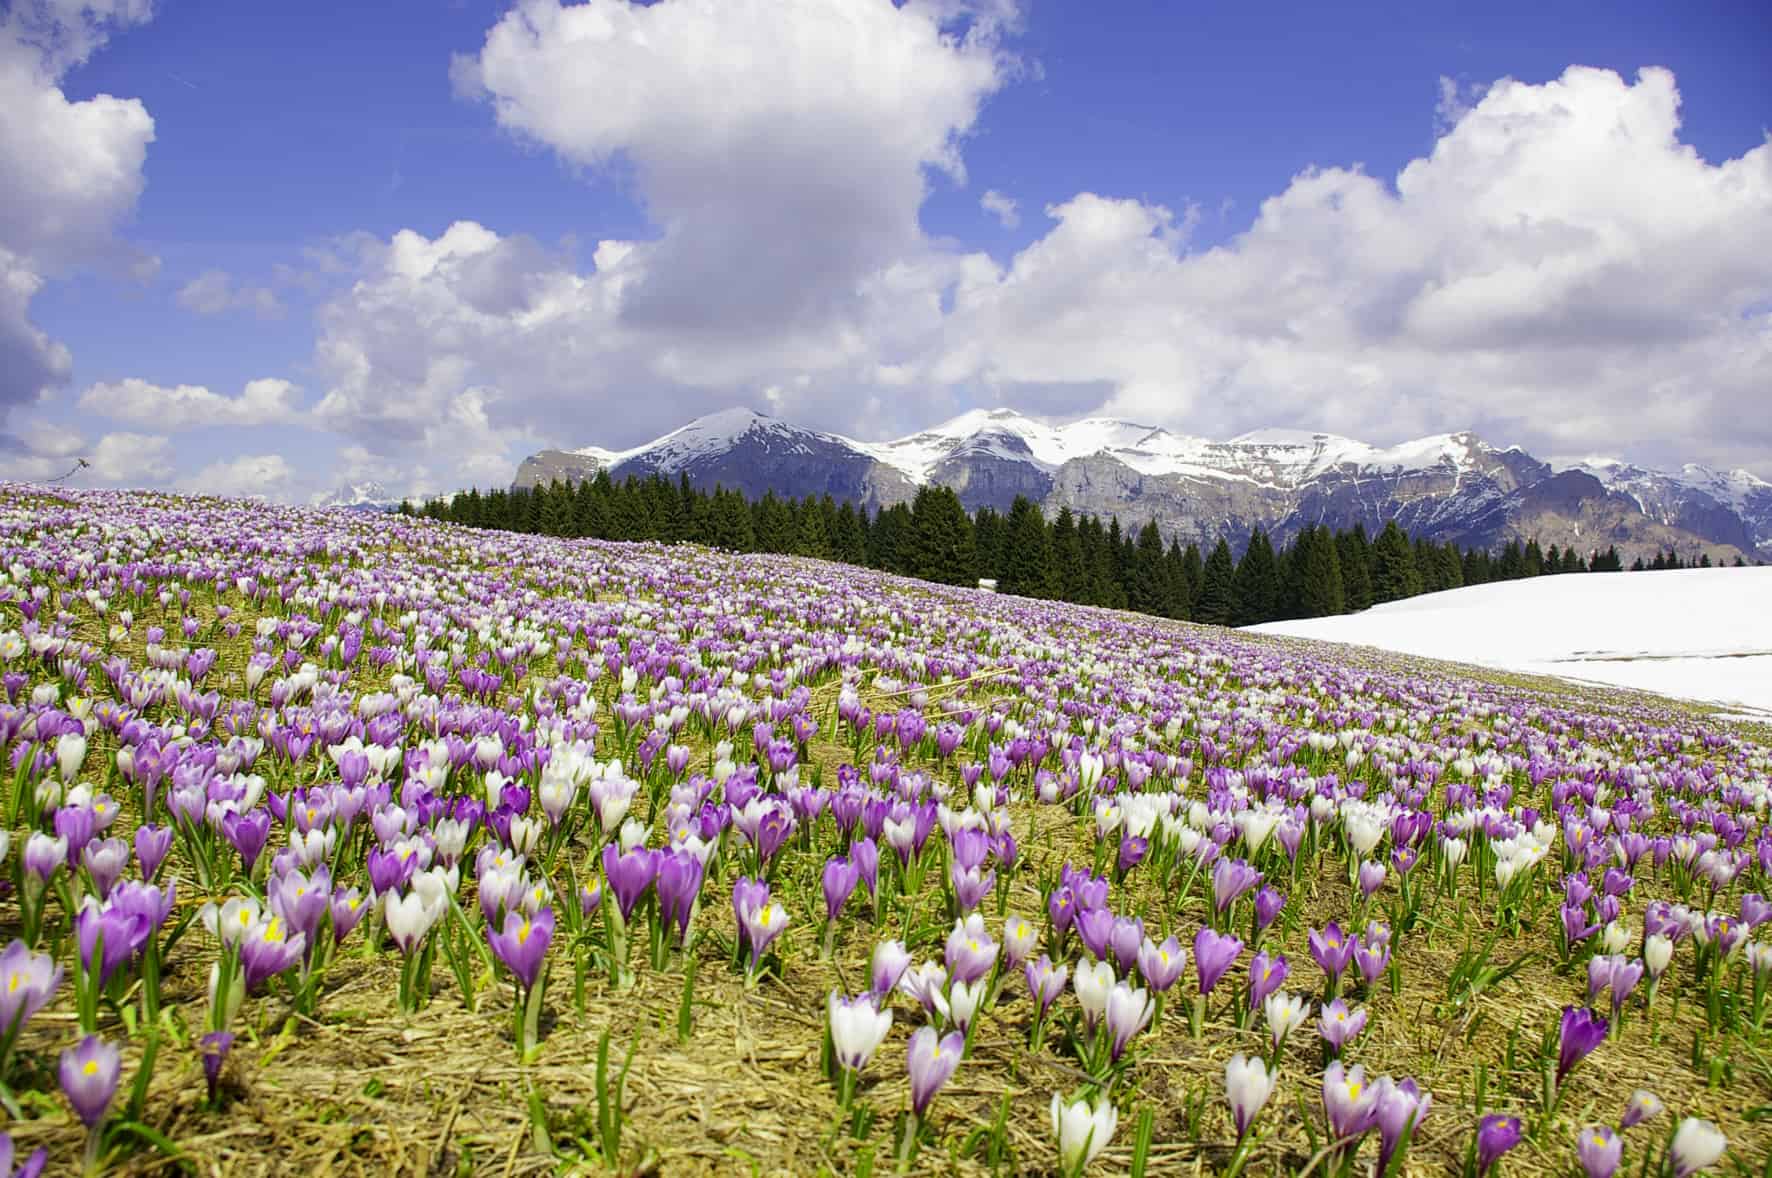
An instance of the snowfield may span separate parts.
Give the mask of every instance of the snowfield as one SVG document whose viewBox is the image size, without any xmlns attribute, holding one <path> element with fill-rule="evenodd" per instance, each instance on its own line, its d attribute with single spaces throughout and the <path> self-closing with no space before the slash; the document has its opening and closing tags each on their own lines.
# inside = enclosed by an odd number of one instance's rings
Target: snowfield
<svg viewBox="0 0 1772 1178">
<path fill-rule="evenodd" d="M 1734 707 L 1761 719 L 1772 718 L 1772 567 L 1605 574 L 1568 574 L 1462 588 L 1381 605 L 1359 614 L 1277 622 L 1250 627 L 1250 631 L 1373 647 L 1389 651 L 1641 691 Z"/>
</svg>

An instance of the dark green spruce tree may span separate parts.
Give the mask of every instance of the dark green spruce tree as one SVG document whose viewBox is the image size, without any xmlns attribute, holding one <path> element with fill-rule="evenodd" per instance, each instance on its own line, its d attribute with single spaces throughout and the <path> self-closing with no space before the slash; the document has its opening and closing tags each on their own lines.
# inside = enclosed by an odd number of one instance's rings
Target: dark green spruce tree
<svg viewBox="0 0 1772 1178">
<path fill-rule="evenodd" d="M 1233 604 L 1233 584 L 1235 577 L 1235 563 L 1227 540 L 1222 535 L 1204 564 L 1201 588 L 1193 613 L 1194 621 L 1223 626 L 1231 623 Z"/>
<path fill-rule="evenodd" d="M 1387 522 L 1372 548 L 1372 594 L 1375 603 L 1383 603 L 1413 596 L 1421 592 L 1421 579 L 1415 564 L 1413 551 L 1408 535 L 1392 520 Z"/>
<path fill-rule="evenodd" d="M 1258 527 L 1252 533 L 1243 555 L 1234 570 L 1232 596 L 1232 624 L 1239 626 L 1256 624 L 1272 620 L 1278 616 L 1281 587 L 1275 552 L 1264 530 Z"/>
</svg>

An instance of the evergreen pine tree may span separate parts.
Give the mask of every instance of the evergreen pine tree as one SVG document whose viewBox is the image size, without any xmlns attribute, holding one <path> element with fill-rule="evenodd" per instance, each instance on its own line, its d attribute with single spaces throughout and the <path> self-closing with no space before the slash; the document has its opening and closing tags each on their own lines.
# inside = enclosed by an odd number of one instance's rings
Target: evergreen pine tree
<svg viewBox="0 0 1772 1178">
<path fill-rule="evenodd" d="M 1039 507 L 1024 496 L 1016 496 L 1007 519 L 1007 533 L 1003 575 L 999 585 L 1003 592 L 1038 598 L 1047 598 L 1053 595 L 1053 574 L 1050 535 Z"/>
<path fill-rule="evenodd" d="M 1277 563 L 1272 545 L 1264 530 L 1258 527 L 1252 532 L 1242 558 L 1235 567 L 1232 594 L 1232 624 L 1239 626 L 1255 624 L 1271 620 L 1277 616 L 1280 593 L 1280 586 Z"/>
<path fill-rule="evenodd" d="M 867 564 L 866 540 L 855 508 L 845 500 L 837 509 L 831 541 L 835 558 L 849 564 L 863 566 Z"/>
<path fill-rule="evenodd" d="M 1177 538 L 1172 538 L 1164 558 L 1162 615 L 1171 618 L 1185 621 L 1189 616 L 1189 596 L 1185 554 Z"/>
<path fill-rule="evenodd" d="M 1133 587 L 1129 597 L 1131 608 L 1146 613 L 1160 616 L 1164 614 L 1166 597 L 1164 556 L 1165 552 L 1160 531 L 1154 517 L 1146 523 L 1139 533 L 1136 542 L 1132 577 Z"/>
<path fill-rule="evenodd" d="M 1420 575 L 1415 566 L 1413 551 L 1408 538 L 1395 521 L 1388 521 L 1372 547 L 1372 594 L 1374 603 L 1382 603 L 1414 596 L 1421 591 Z"/>
<path fill-rule="evenodd" d="M 1185 597 L 1185 607 L 1184 616 L 1191 619 L 1197 619 L 1197 605 L 1204 578 L 1204 562 L 1197 543 L 1189 542 L 1183 555 L 1182 573 L 1184 582 L 1181 589 Z"/>
<path fill-rule="evenodd" d="M 824 516 L 817 502 L 808 498 L 800 510 L 797 531 L 793 545 L 793 552 L 798 555 L 828 560 L 833 553 L 829 535 L 826 530 Z"/>
<path fill-rule="evenodd" d="M 1544 555 L 1535 537 L 1527 541 L 1523 554 L 1521 566 L 1521 575 L 1527 577 L 1534 577 L 1544 574 Z"/>
<path fill-rule="evenodd" d="M 1223 626 L 1230 624 L 1233 606 L 1233 583 L 1235 576 L 1235 566 L 1227 540 L 1222 535 L 1204 564 L 1200 594 L 1193 612 L 1194 620 L 1204 623 Z"/>
<path fill-rule="evenodd" d="M 1370 607 L 1374 601 L 1371 574 L 1371 552 L 1363 524 L 1356 523 L 1353 528 L 1338 534 L 1336 538 L 1337 552 L 1344 588 L 1345 608 L 1347 612 L 1360 612 Z"/>
<path fill-rule="evenodd" d="M 1294 616 L 1308 618 L 1335 615 L 1345 611 L 1346 601 L 1337 544 L 1326 526 L 1309 526 L 1301 532 L 1293 548 L 1289 572 L 1293 588 L 1291 606 Z"/>
<path fill-rule="evenodd" d="M 927 485 L 919 489 L 911 510 L 912 532 L 913 574 L 927 580 L 958 585 L 973 585 L 976 566 L 976 553 L 972 523 L 953 489 L 945 486 Z"/>
<path fill-rule="evenodd" d="M 1056 596 L 1061 600 L 1079 602 L 1084 600 L 1087 592 L 1088 572 L 1083 563 L 1083 555 L 1076 523 L 1069 505 L 1061 507 L 1051 529 L 1055 591 Z"/>
<path fill-rule="evenodd" d="M 979 579 L 1000 579 L 1004 552 L 1004 519 L 993 507 L 980 508 L 974 520 L 975 573 Z"/>
</svg>

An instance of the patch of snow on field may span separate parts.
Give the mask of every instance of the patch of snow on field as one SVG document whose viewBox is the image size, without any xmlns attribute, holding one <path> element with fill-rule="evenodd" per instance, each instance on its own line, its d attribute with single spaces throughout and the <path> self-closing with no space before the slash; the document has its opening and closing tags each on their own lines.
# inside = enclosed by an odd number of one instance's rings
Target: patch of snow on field
<svg viewBox="0 0 1772 1178">
<path fill-rule="evenodd" d="M 1726 705 L 1772 717 L 1772 567 L 1603 574 L 1566 574 L 1461 588 L 1377 606 L 1360 614 L 1279 622 L 1250 627 L 1251 631 L 1373 647 L 1396 652 Z"/>
</svg>

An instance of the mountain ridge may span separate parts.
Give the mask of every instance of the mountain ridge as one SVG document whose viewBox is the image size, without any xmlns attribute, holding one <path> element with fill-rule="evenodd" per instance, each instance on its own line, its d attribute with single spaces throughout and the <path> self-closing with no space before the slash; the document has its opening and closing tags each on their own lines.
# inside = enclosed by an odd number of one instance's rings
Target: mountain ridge
<svg viewBox="0 0 1772 1178">
<path fill-rule="evenodd" d="M 752 495 L 829 495 L 877 509 L 908 501 L 927 482 L 952 487 L 968 509 L 1005 509 L 1021 494 L 1053 513 L 1065 507 L 1138 525 L 1155 518 L 1166 536 L 1209 546 L 1222 534 L 1239 546 L 1257 526 L 1284 542 L 1311 524 L 1378 527 L 1393 517 L 1414 534 L 1489 549 L 1513 540 L 1554 535 L 1584 548 L 1616 546 L 1627 559 L 1668 548 L 1719 559 L 1772 559 L 1772 484 L 1743 471 L 1722 472 L 1690 463 L 1673 473 L 1599 457 L 1559 463 L 1541 461 L 1519 446 L 1495 447 L 1468 429 L 1379 446 L 1323 431 L 1256 430 L 1223 442 L 1111 418 L 1091 417 L 1059 425 L 1002 407 L 973 410 L 902 438 L 871 442 L 800 426 L 742 407 L 706 415 L 643 445 L 619 450 L 594 446 L 539 451 L 520 464 L 513 487 L 592 478 L 601 469 L 616 477 L 659 475 L 707 488 L 719 484 Z"/>
</svg>

